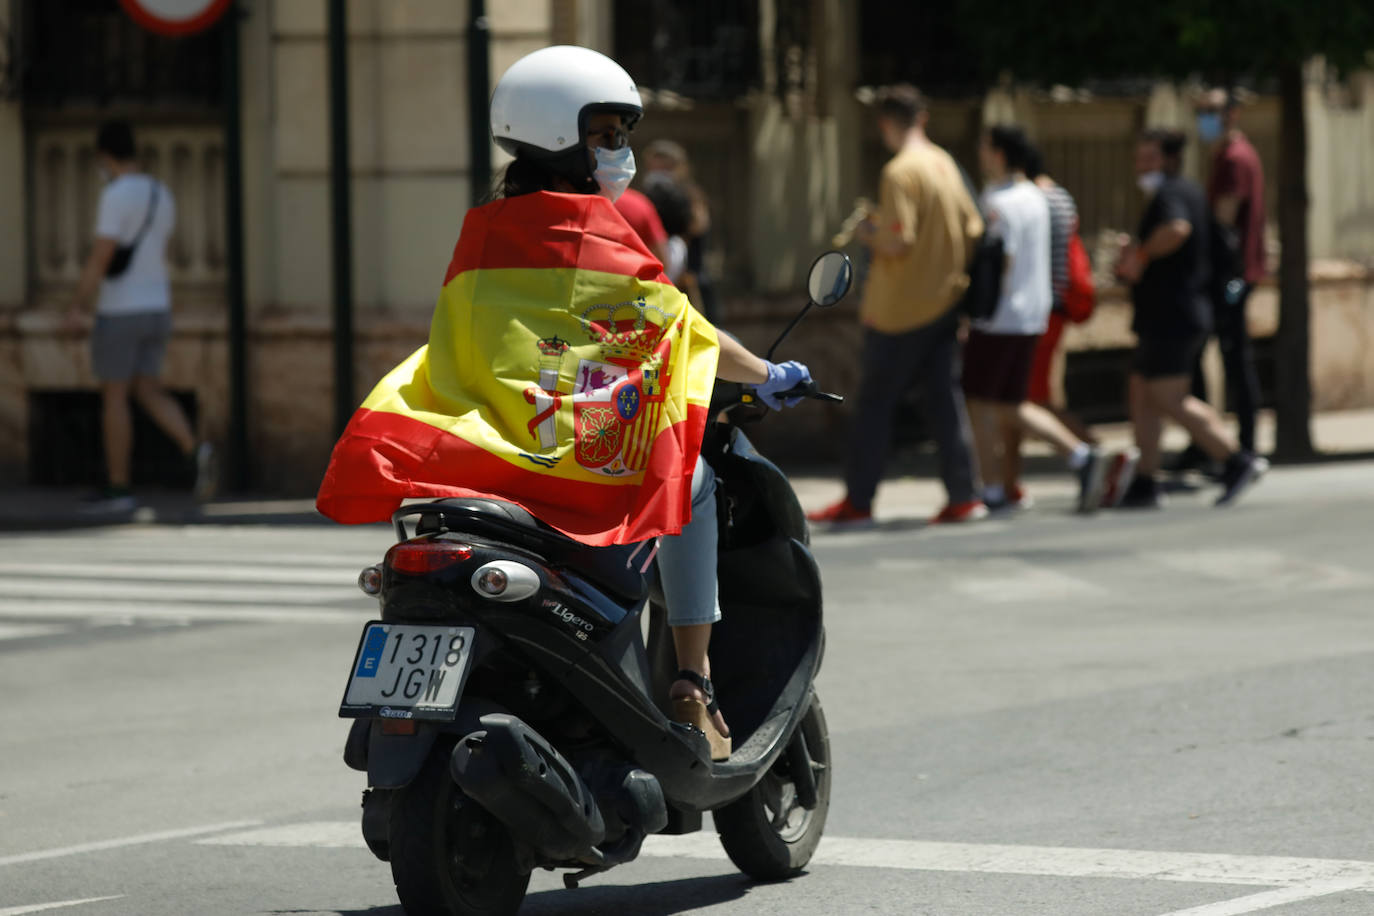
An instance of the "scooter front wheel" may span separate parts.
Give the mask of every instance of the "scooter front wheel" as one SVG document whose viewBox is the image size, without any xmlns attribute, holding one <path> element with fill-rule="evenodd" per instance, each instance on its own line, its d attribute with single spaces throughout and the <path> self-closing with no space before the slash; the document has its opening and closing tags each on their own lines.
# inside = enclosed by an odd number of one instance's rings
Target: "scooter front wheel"
<svg viewBox="0 0 1374 916">
<path fill-rule="evenodd" d="M 390 826 L 390 861 L 397 894 L 408 916 L 511 916 L 520 908 L 531 876 L 519 870 L 512 841 L 505 826 L 460 790 L 449 774 L 448 763 L 453 741 L 439 741 L 421 770 L 410 784 L 394 792 Z"/>
<path fill-rule="evenodd" d="M 810 707 L 797 728 L 805 740 L 805 762 L 795 753 L 784 753 L 758 784 L 740 799 L 712 813 L 722 846 L 732 862 L 745 874 L 760 880 L 781 880 L 798 874 L 810 860 L 822 836 L 828 812 L 831 783 L 828 730 L 819 699 L 813 691 L 810 698 Z M 815 805 L 808 809 L 803 803 L 808 791 L 806 775 L 793 773 L 793 766 L 808 766 L 815 793 Z"/>
</svg>

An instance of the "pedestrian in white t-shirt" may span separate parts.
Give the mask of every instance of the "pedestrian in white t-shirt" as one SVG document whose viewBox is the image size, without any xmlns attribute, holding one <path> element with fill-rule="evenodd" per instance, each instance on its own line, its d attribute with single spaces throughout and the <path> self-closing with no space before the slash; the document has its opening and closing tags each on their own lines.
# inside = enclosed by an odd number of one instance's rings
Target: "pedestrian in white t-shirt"
<svg viewBox="0 0 1374 916">
<path fill-rule="evenodd" d="M 137 170 L 133 132 L 125 121 L 109 121 L 100 127 L 96 147 L 98 165 L 107 182 L 101 194 L 92 249 L 64 319 L 64 328 L 75 333 L 86 329 L 90 302 L 95 299 L 95 320 L 91 332 L 92 366 L 102 391 L 102 426 L 108 483 L 91 501 L 91 508 L 106 511 L 128 511 L 136 505 L 131 489 L 132 418 L 130 407 L 131 395 L 195 465 L 197 498 L 208 499 L 214 484 L 213 451 L 208 443 L 198 441 L 180 404 L 166 392 L 158 380 L 171 330 L 170 287 L 166 262 L 167 241 L 175 225 L 176 207 L 172 193 L 160 181 Z"/>
<path fill-rule="evenodd" d="M 981 198 L 989 231 L 1002 240 L 1006 261 L 998 304 L 991 317 L 973 321 L 964 352 L 963 384 L 984 486 L 983 499 L 989 508 L 1025 508 L 1030 503 L 1020 484 L 1019 443 L 1036 345 L 1047 324 L 1052 306 L 1050 209 L 1044 194 L 1024 174 L 1032 148 L 1023 130 L 1012 125 L 995 125 L 986 130 L 979 148 L 980 167 L 989 185 Z M 1063 437 L 1032 425 L 1029 431 L 1047 440 L 1064 455 L 1079 484 L 1078 510 L 1092 512 L 1100 505 L 1105 460 L 1098 450 L 1064 430 Z"/>
</svg>

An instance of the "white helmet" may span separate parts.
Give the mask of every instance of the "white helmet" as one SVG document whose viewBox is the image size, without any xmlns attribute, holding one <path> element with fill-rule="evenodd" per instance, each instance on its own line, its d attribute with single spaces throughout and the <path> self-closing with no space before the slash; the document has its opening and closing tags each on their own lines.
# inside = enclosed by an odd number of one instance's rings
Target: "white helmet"
<svg viewBox="0 0 1374 916">
<path fill-rule="evenodd" d="M 551 46 L 531 53 L 512 64 L 495 86 L 490 106 L 491 132 L 498 145 L 513 155 L 521 153 L 539 158 L 559 156 L 582 145 L 589 113 L 608 111 L 624 114 L 629 131 L 643 114 L 642 102 L 633 80 L 621 66 L 598 51 L 576 46 Z"/>
</svg>

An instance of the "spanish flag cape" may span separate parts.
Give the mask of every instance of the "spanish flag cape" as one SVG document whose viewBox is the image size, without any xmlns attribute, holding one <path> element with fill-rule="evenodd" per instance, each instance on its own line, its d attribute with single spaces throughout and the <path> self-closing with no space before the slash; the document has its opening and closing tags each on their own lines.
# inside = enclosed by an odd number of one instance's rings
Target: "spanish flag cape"
<svg viewBox="0 0 1374 916">
<path fill-rule="evenodd" d="M 657 261 L 608 200 L 597 196 L 541 192 L 493 202 L 468 212 L 433 316 L 429 342 L 385 376 L 357 410 L 334 449 L 316 501 L 321 513 L 341 523 L 385 521 L 406 497 L 495 496 L 515 503 L 574 539 L 595 546 L 629 543 L 676 532 L 689 520 L 691 480 L 701 445 L 719 352 L 715 330 L 668 281 Z"/>
</svg>

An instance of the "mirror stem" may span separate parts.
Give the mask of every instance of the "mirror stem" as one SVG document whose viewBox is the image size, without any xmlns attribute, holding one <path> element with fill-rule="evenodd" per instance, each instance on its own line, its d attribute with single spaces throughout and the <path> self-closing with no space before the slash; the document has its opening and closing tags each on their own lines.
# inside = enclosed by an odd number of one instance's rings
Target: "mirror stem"
<svg viewBox="0 0 1374 916">
<path fill-rule="evenodd" d="M 781 343 L 801 321 L 813 306 L 813 302 L 809 300 L 804 308 L 781 333 L 777 339 L 772 344 L 764 357 L 767 361 L 772 362 L 774 352 Z"/>
</svg>

